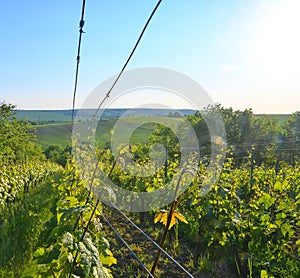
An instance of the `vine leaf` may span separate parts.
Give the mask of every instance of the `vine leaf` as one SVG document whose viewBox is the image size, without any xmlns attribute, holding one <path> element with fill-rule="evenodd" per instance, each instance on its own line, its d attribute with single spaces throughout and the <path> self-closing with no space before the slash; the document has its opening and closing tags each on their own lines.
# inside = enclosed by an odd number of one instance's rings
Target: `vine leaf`
<svg viewBox="0 0 300 278">
<path fill-rule="evenodd" d="M 109 266 L 109 267 L 114 264 L 117 264 L 117 259 L 113 256 L 112 252 L 108 249 L 107 250 L 106 248 L 105 253 L 106 254 L 100 253 L 100 258 L 103 264 Z"/>
<path fill-rule="evenodd" d="M 178 211 L 174 211 L 171 218 L 170 224 L 168 229 L 170 230 L 174 225 L 178 223 L 178 220 L 187 224 L 188 222 L 184 216 L 179 212 Z M 167 225 L 168 217 L 170 212 L 165 210 L 160 210 L 156 215 L 154 219 L 154 223 L 160 222 L 164 224 L 165 226 Z"/>
</svg>

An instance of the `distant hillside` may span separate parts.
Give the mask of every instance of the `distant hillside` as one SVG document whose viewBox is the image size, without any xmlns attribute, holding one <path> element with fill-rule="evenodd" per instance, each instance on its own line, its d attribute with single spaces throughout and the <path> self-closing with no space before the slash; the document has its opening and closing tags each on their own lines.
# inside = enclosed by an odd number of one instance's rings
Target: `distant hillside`
<svg viewBox="0 0 300 278">
<path fill-rule="evenodd" d="M 55 124 L 50 124 L 36 125 L 36 132 L 39 142 L 44 149 L 51 145 L 60 145 L 64 147 L 71 142 L 71 123 L 57 123 Z M 141 126 L 140 125 L 139 117 L 128 117 L 121 120 L 123 124 L 117 135 L 114 139 L 118 142 L 123 142 L 124 136 L 123 137 L 124 131 L 122 128 L 129 126 L 135 128 L 135 130 L 130 138 L 130 143 L 134 144 L 139 143 L 147 143 L 149 137 L 151 133 L 155 127 L 155 123 L 158 119 L 154 116 L 152 116 L 153 122 L 150 122 Z M 114 127 L 118 119 L 116 118 L 100 120 L 97 127 L 96 136 L 96 140 L 99 146 L 104 147 L 106 143 L 111 141 L 111 131 Z M 177 123 L 181 119 L 175 118 L 170 118 L 170 122 Z"/>
<path fill-rule="evenodd" d="M 71 123 L 59 123 L 59 124 L 37 125 L 36 127 L 36 131 L 39 143 L 41 144 L 44 149 L 48 146 L 51 145 L 60 145 L 64 147 L 71 142 Z"/>
<path fill-rule="evenodd" d="M 15 115 L 17 119 L 28 119 L 31 123 L 39 125 L 42 124 L 67 123 L 71 121 L 72 110 L 16 110 L 16 115 Z M 100 109 L 97 116 L 101 115 L 101 119 L 107 119 L 120 118 L 122 115 L 126 117 L 139 116 L 168 116 L 175 117 L 178 112 L 184 115 L 191 115 L 195 113 L 195 110 L 185 109 L 176 110 L 170 109 L 110 109 L 102 110 Z M 85 121 L 90 119 L 96 114 L 96 109 L 79 109 L 75 110 L 76 120 L 79 121 Z M 290 114 L 256 114 L 257 117 L 266 116 L 276 119 L 281 123 L 285 122 L 289 118 Z M 126 116 L 124 115 L 126 112 Z"/>
<path fill-rule="evenodd" d="M 64 122 L 70 122 L 71 120 L 72 110 L 16 110 L 16 118 L 21 119 L 27 118 L 31 122 L 35 124 L 55 123 Z M 100 109 L 97 115 L 101 115 L 101 119 L 108 119 L 117 118 L 121 117 L 126 112 L 126 117 L 137 116 L 174 116 L 177 110 L 169 109 L 108 109 L 104 110 L 104 111 Z M 76 118 L 77 121 L 85 121 L 92 118 L 96 113 L 96 109 L 82 109 L 78 110 L 75 110 Z M 191 115 L 195 113 L 195 110 L 181 109 L 179 112 L 184 115 Z"/>
<path fill-rule="evenodd" d="M 61 144 L 59 145 L 66 146 L 71 140 L 71 110 L 18 110 L 16 113 L 17 118 L 22 119 L 26 118 L 36 125 L 37 136 L 39 141 L 44 148 L 50 145 Z M 103 111 L 105 112 L 101 116 L 102 120 L 98 125 L 96 138 L 100 146 L 103 146 L 110 141 L 110 132 L 113 128 L 117 120 L 123 115 L 122 121 L 132 125 L 138 125 L 139 121 L 139 117 L 134 116 L 148 116 L 153 117 L 153 123 L 156 122 L 155 116 L 169 116 L 171 121 L 175 122 L 180 120 L 176 118 L 176 110 L 166 109 L 111 109 Z M 142 142 L 146 142 L 155 125 L 148 124 L 137 128 L 131 139 L 133 143 Z M 82 122 L 92 118 L 96 111 L 93 109 L 88 109 L 84 110 L 76 110 L 77 116 L 77 120 Z M 273 115 L 257 114 L 256 117 L 261 117 L 265 116 L 276 119 L 281 125 L 288 119 L 290 115 L 280 114 Z M 179 110 L 184 115 L 190 115 L 196 112 L 192 110 Z"/>
<path fill-rule="evenodd" d="M 17 110 L 15 111 L 15 115 L 17 119 L 25 119 L 25 118 L 32 122 L 42 123 L 67 122 L 71 121 L 71 111 L 69 110 Z"/>
</svg>

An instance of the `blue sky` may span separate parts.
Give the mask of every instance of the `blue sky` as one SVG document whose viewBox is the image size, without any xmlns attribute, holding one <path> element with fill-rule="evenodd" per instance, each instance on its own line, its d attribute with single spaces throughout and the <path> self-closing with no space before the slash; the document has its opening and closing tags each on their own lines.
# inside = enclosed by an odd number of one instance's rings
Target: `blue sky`
<svg viewBox="0 0 300 278">
<path fill-rule="evenodd" d="M 164 0 L 152 21 L 141 43 L 127 69 L 152 66 L 168 68 L 182 72 L 195 80 L 209 93 L 213 100 L 227 107 L 231 106 L 236 109 L 252 108 L 257 113 L 290 113 L 300 110 L 300 45 L 299 32 L 300 20 L 298 16 L 300 0 L 187 0 Z M 0 54 L 0 99 L 16 104 L 20 109 L 71 109 L 78 36 L 78 24 L 81 12 L 81 0 L 40 1 L 32 0 L 10 0 L 2 3 L 2 20 Z M 114 0 L 108 1 L 86 0 L 85 33 L 83 37 L 78 92 L 76 103 L 78 107 L 93 89 L 104 80 L 118 73 L 124 63 L 156 1 L 150 0 Z"/>
</svg>

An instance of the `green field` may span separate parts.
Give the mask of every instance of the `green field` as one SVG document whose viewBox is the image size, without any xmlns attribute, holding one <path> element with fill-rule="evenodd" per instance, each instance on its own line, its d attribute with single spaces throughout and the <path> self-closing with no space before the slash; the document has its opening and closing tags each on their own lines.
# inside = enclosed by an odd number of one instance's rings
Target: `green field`
<svg viewBox="0 0 300 278">
<path fill-rule="evenodd" d="M 126 113 L 126 117 L 139 116 L 166 116 L 174 114 L 178 110 L 168 109 L 138 109 L 131 109 L 123 108 L 121 109 L 106 109 L 102 110 L 90 109 L 75 109 L 74 113 L 76 121 L 84 121 L 89 120 L 94 117 L 95 113 L 102 119 L 107 119 L 120 118 Z M 70 122 L 72 117 L 72 110 L 14 110 L 15 116 L 18 120 L 26 119 L 34 124 L 40 125 L 40 124 L 63 123 Z M 178 111 L 183 115 L 190 115 L 196 112 L 193 110 L 186 109 L 182 109 Z"/>
<path fill-rule="evenodd" d="M 71 142 L 71 123 L 58 123 L 54 124 L 37 125 L 36 129 L 38 140 L 44 149 L 51 145 L 60 145 L 64 147 Z M 147 143 L 149 136 L 155 127 L 158 120 L 159 116 L 152 116 L 146 118 L 150 122 L 140 126 L 139 125 L 141 118 L 137 116 L 135 117 L 122 118 L 122 125 L 116 136 L 116 142 L 124 142 L 124 138 L 123 136 L 126 132 L 126 128 L 131 128 L 135 129 L 130 138 L 130 144 Z M 113 119 L 103 120 L 98 123 L 96 134 L 96 140 L 100 147 L 104 147 L 106 143 L 111 141 L 111 131 L 113 130 L 116 123 L 120 119 Z M 168 121 L 175 124 L 181 120 L 177 118 L 168 118 Z"/>
<path fill-rule="evenodd" d="M 25 118 L 35 124 L 38 140 L 44 149 L 51 145 L 60 145 L 64 147 L 71 142 L 71 110 L 16 110 L 16 116 L 19 120 Z M 132 127 L 136 129 L 130 138 L 130 144 L 143 143 L 147 143 L 150 134 L 153 130 L 160 117 L 166 116 L 171 111 L 167 110 L 158 110 L 144 109 L 146 110 L 133 109 L 130 113 L 137 116 L 132 116 L 120 119 L 123 122 L 121 130 L 118 130 L 118 134 L 115 139 L 117 141 L 124 142 L 124 134 L 126 133 L 126 129 Z M 117 121 L 128 109 L 112 109 L 105 112 L 106 118 L 100 121 L 97 128 L 96 139 L 98 145 L 102 147 L 111 141 L 111 133 Z M 253 116 L 260 118 L 266 116 L 269 118 L 277 120 L 282 125 L 287 121 L 290 115 L 280 114 L 264 115 L 266 114 L 258 114 Z M 75 119 L 83 123 L 92 117 L 90 116 L 96 111 L 86 109 L 88 110 L 81 110 L 79 118 Z M 140 126 L 141 119 L 143 114 L 147 115 L 147 121 L 153 121 L 153 123 L 148 123 Z M 168 121 L 176 123 L 181 120 L 178 118 L 168 117 Z M 182 113 L 186 114 L 190 114 L 193 112 L 183 110 Z"/>
<path fill-rule="evenodd" d="M 61 122 L 66 122 L 71 121 L 71 114 L 70 110 L 18 110 L 14 112 L 17 119 L 25 119 L 25 118 L 32 122 L 42 123 Z"/>
<path fill-rule="evenodd" d="M 60 145 L 64 147 L 69 143 L 70 143 L 71 137 L 71 123 L 64 123 L 60 124 L 54 124 L 42 125 L 36 126 L 36 131 L 39 143 L 41 144 L 43 148 L 45 148 L 50 145 Z"/>
</svg>

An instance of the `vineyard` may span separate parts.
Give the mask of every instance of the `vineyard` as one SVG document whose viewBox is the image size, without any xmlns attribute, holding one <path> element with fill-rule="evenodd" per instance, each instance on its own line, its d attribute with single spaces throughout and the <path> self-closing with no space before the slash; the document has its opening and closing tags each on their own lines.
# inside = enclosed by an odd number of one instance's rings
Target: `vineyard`
<svg viewBox="0 0 300 278">
<path fill-rule="evenodd" d="M 299 83 L 300 41 L 298 35 L 300 0 L 249 1 L 82 1 L 7 1 L 3 1 L 1 56 L 0 143 L 0 278 L 184 278 L 300 278 L 300 132 Z M 78 39 L 74 40 L 73 27 L 77 28 Z M 19 107 L 3 99 L 18 101 Z M 73 91 L 69 96 L 71 78 Z"/>
<path fill-rule="evenodd" d="M 95 211 L 93 202 L 86 198 L 86 189 L 70 165 L 64 170 L 58 165 L 46 162 L 37 167 L 32 164 L 20 168 L 20 166 L 5 168 L 5 175 L 1 182 L 1 188 L 5 188 L 5 194 L 1 194 L 1 239 L 0 243 L 1 253 L 1 274 L 24 277 L 67 277 L 67 273 L 75 273 L 81 277 L 87 277 L 89 273 L 93 273 L 93 277 L 110 277 L 109 270 L 105 268 L 103 264 L 110 266 L 115 260 L 108 248 L 108 242 L 102 237 L 101 224 L 97 219 L 101 211 Z M 78 257 L 78 265 L 74 263 Z M 93 239 L 98 246 L 94 246 Z"/>
<path fill-rule="evenodd" d="M 10 118 L 10 114 L 3 112 L 1 120 L 6 123 L 0 132 L 12 132 L 15 143 L 9 138 L 1 141 L 2 151 L 0 186 L 0 276 L 7 277 L 239 277 L 300 277 L 300 171 L 297 144 L 293 143 L 293 148 L 267 144 L 234 144 L 230 140 L 248 140 L 250 134 L 252 139 L 255 131 L 256 143 L 261 138 L 268 138 L 270 133 L 279 134 L 271 130 L 266 136 L 265 119 L 258 120 L 245 110 L 253 130 L 243 129 L 244 120 L 239 128 L 237 117 L 242 113 L 224 109 L 223 115 L 230 144 L 218 178 L 209 190 L 203 191 L 204 180 L 209 174 L 209 161 L 210 147 L 206 142 L 202 147 L 204 149 L 196 167 L 184 167 L 180 175 L 176 176 L 179 170 L 181 153 L 179 143 L 174 133 L 161 125 L 157 125 L 150 135 L 148 143 L 117 146 L 117 155 L 108 147 L 96 149 L 96 160 L 92 159 L 89 145 L 74 141 L 73 156 L 62 162 L 53 154 L 47 158 L 48 152 L 42 153 L 34 139 L 34 133 L 28 133 L 29 125 Z M 177 186 L 173 187 L 173 200 L 169 205 L 149 211 L 135 212 L 123 212 L 117 207 L 125 202 L 129 207 L 142 206 L 141 200 L 132 198 L 128 201 L 122 193 L 124 189 L 136 192 L 153 192 L 175 179 Z M 149 154 L 150 146 L 158 142 L 163 143 L 168 151 L 165 163 L 158 168 Z M 133 175 L 124 170 L 123 165 L 131 157 L 139 166 L 139 171 L 150 172 L 157 169 L 152 175 Z M 203 120 L 199 114 L 188 117 L 199 136 L 208 131 L 202 126 Z M 186 190 L 177 195 L 178 186 L 189 178 L 191 182 Z M 105 184 L 104 175 L 120 189 L 112 191 L 109 184 Z M 188 164 L 194 165 L 195 156 L 191 153 Z M 110 199 L 99 201 L 106 193 L 110 192 Z M 29 134 L 26 141 L 17 139 L 25 133 Z M 239 137 L 231 134 L 238 129 L 242 130 Z M 283 132 L 288 139 L 292 136 Z M 290 121 L 290 125 L 295 125 L 295 121 Z M 230 130 L 236 123 L 236 129 Z"/>
<path fill-rule="evenodd" d="M 18 201 L 21 196 L 25 196 L 28 191 L 35 187 L 44 181 L 50 176 L 51 176 L 60 169 L 59 165 L 55 164 L 51 162 L 45 162 L 41 163 L 38 161 L 32 162 L 16 165 L 1 165 L 0 172 L 1 170 L 0 185 L 0 210 L 3 210 L 5 207 Z"/>
<path fill-rule="evenodd" d="M 175 207 L 172 212 L 172 205 L 156 212 L 140 213 L 134 213 L 130 216 L 159 242 L 167 226 L 168 234 L 165 245 L 168 251 L 183 264 L 194 277 L 298 277 L 300 273 L 300 263 L 299 259 L 300 245 L 299 235 L 300 231 L 300 216 L 299 211 L 300 201 L 299 189 L 300 169 L 298 165 L 294 167 L 287 164 L 282 164 L 280 170 L 264 165 L 257 166 L 253 163 L 236 168 L 233 159 L 228 159 L 224 166 L 220 179 L 204 197 L 199 189 L 202 182 L 201 178 L 206 174 L 204 165 L 200 166 L 192 185 L 186 193 L 175 200 Z M 160 187 L 163 181 L 164 170 L 151 179 L 143 182 L 127 175 L 122 174 L 116 169 L 112 173 L 112 179 L 117 183 L 131 190 L 147 190 Z M 151 268 L 155 258 L 155 252 L 151 251 L 151 246 L 147 245 L 147 249 L 143 250 L 143 240 L 138 236 L 138 241 L 132 243 Z M 159 272 L 162 277 L 173 274 L 166 262 L 162 258 Z M 168 178 L 171 178 L 177 165 L 173 160 L 168 167 Z M 119 269 L 118 277 L 128 277 L 124 271 Z M 125 227 L 121 228 L 124 234 L 135 231 Z M 186 277 L 181 273 L 175 272 L 172 277 Z M 249 154 L 249 162 L 254 161 Z M 122 257 L 120 251 L 116 250 L 117 254 Z M 164 266 L 169 270 L 164 272 Z M 145 184 L 152 185 L 147 188 Z"/>
</svg>

